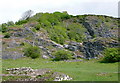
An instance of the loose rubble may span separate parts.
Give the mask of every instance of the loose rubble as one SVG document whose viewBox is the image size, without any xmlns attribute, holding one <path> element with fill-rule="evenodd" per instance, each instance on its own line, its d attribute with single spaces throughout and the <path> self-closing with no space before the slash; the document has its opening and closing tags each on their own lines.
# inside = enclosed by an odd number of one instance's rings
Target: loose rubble
<svg viewBox="0 0 120 83">
<path fill-rule="evenodd" d="M 54 81 L 63 81 L 68 80 L 72 80 L 72 78 L 67 75 L 64 75 L 64 74 L 60 76 L 55 78 Z"/>
<path fill-rule="evenodd" d="M 54 79 L 50 81 L 60 81 L 71 80 L 73 79 L 69 76 L 65 74 L 58 72 L 53 72 L 52 70 L 48 69 L 33 69 L 29 67 L 21 67 L 19 68 L 14 68 L 6 69 L 6 71 L 10 74 L 5 74 L 2 76 L 30 76 L 30 78 L 22 79 L 20 78 L 16 80 L 19 81 L 45 81 L 51 78 Z M 44 76 L 47 74 L 49 74 L 49 77 Z"/>
</svg>

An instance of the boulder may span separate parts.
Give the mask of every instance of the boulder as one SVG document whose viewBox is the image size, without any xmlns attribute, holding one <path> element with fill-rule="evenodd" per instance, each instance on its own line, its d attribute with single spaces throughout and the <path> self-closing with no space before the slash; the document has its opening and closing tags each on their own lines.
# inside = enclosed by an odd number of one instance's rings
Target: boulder
<svg viewBox="0 0 120 83">
<path fill-rule="evenodd" d="M 45 55 L 42 55 L 42 58 L 45 59 L 49 59 L 49 57 Z"/>
<path fill-rule="evenodd" d="M 67 49 L 71 50 L 72 51 L 76 51 L 77 49 L 77 47 L 76 46 L 68 45 L 64 45 L 64 48 Z"/>
<path fill-rule="evenodd" d="M 57 73 L 55 79 L 52 81 L 63 81 L 72 80 L 72 78 L 67 75 L 60 73 L 59 74 L 56 72 L 54 73 Z"/>
</svg>

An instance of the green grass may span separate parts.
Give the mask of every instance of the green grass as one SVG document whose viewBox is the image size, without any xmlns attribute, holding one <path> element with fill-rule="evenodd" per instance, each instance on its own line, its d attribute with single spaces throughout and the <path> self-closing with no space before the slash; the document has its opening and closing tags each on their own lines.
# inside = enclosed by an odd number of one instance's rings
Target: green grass
<svg viewBox="0 0 120 83">
<path fill-rule="evenodd" d="M 2 60 L 2 67 L 3 73 L 7 73 L 6 72 L 5 70 L 9 68 L 24 67 L 30 67 L 34 69 L 36 69 L 49 68 L 53 70 L 53 71 L 62 72 L 72 77 L 73 79 L 73 81 L 118 81 L 118 73 L 117 75 L 118 69 L 118 63 L 101 63 L 97 61 L 93 60 L 88 61 L 76 62 L 66 62 L 62 61 L 54 62 L 49 60 L 39 59 L 22 58 L 22 59 L 13 60 L 11 59 L 6 60 Z M 101 74 L 104 73 L 106 74 Z"/>
</svg>

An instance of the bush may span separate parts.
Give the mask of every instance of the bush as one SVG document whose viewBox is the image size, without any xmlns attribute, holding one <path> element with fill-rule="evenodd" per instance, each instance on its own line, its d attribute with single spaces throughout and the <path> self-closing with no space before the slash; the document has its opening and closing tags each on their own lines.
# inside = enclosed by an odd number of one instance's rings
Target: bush
<svg viewBox="0 0 120 83">
<path fill-rule="evenodd" d="M 28 46 L 30 47 L 26 48 L 25 47 L 24 56 L 31 57 L 33 59 L 38 58 L 40 55 L 40 51 L 39 47 L 33 46 Z"/>
<path fill-rule="evenodd" d="M 5 34 L 4 38 L 8 38 L 12 35 L 9 33 L 5 33 Z"/>
<path fill-rule="evenodd" d="M 68 30 L 67 34 L 70 40 L 77 41 L 77 42 L 81 42 L 85 39 L 85 35 L 83 34 L 87 31 L 86 30 L 81 24 L 74 23 L 70 23 L 72 24 L 68 25 L 67 30 Z"/>
<path fill-rule="evenodd" d="M 28 22 L 27 20 L 20 20 L 14 24 L 19 25 L 24 24 Z"/>
<path fill-rule="evenodd" d="M 8 31 L 8 30 L 7 26 L 8 28 L 7 23 L 6 25 L 5 23 L 1 25 L 2 29 L 3 34 L 4 33 Z"/>
<path fill-rule="evenodd" d="M 38 24 L 36 26 L 35 24 L 35 29 L 38 30 L 40 30 L 41 26 L 42 25 Z"/>
<path fill-rule="evenodd" d="M 68 14 L 67 11 L 63 11 L 62 13 L 60 12 L 55 12 L 52 14 L 56 17 L 55 18 L 59 19 L 59 22 L 61 20 L 65 20 L 71 18 L 71 15 Z"/>
<path fill-rule="evenodd" d="M 120 57 L 118 51 L 120 49 L 116 48 L 108 48 L 106 49 L 105 49 L 104 53 L 105 55 L 103 59 L 103 62 L 109 62 L 107 63 L 111 62 L 109 63 L 115 62 L 119 62 L 120 61 Z"/>
<path fill-rule="evenodd" d="M 53 53 L 53 57 L 54 56 L 56 57 L 52 60 L 57 61 L 70 59 L 73 54 L 68 51 L 60 50 L 56 51 L 58 52 Z"/>
<path fill-rule="evenodd" d="M 51 40 L 52 40 L 60 44 L 64 44 L 65 40 L 69 39 L 68 38 L 67 34 L 66 33 L 66 29 L 63 27 L 59 26 L 55 26 L 51 29 L 48 29 L 48 31 L 50 35 Z"/>
<path fill-rule="evenodd" d="M 34 28 L 30 29 L 34 32 L 36 32 L 38 31 Z"/>
</svg>

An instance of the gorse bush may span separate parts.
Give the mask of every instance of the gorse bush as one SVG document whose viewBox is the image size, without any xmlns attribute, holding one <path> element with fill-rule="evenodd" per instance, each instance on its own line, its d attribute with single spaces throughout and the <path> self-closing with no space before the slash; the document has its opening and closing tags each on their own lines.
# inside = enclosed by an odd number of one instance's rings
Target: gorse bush
<svg viewBox="0 0 120 83">
<path fill-rule="evenodd" d="M 31 57 L 33 59 L 40 57 L 40 51 L 39 47 L 35 46 L 30 46 L 26 48 L 25 48 L 24 52 L 24 56 Z"/>
<path fill-rule="evenodd" d="M 120 51 L 118 48 L 107 48 L 106 50 L 105 48 L 104 55 L 105 55 L 103 59 L 103 62 L 111 62 L 109 63 L 115 62 L 119 62 L 120 60 L 120 56 L 118 51 Z"/>
<path fill-rule="evenodd" d="M 56 58 L 52 59 L 55 61 L 66 60 L 71 58 L 73 54 L 71 52 L 63 50 L 58 50 L 58 51 L 53 53 L 53 56 Z"/>
</svg>

